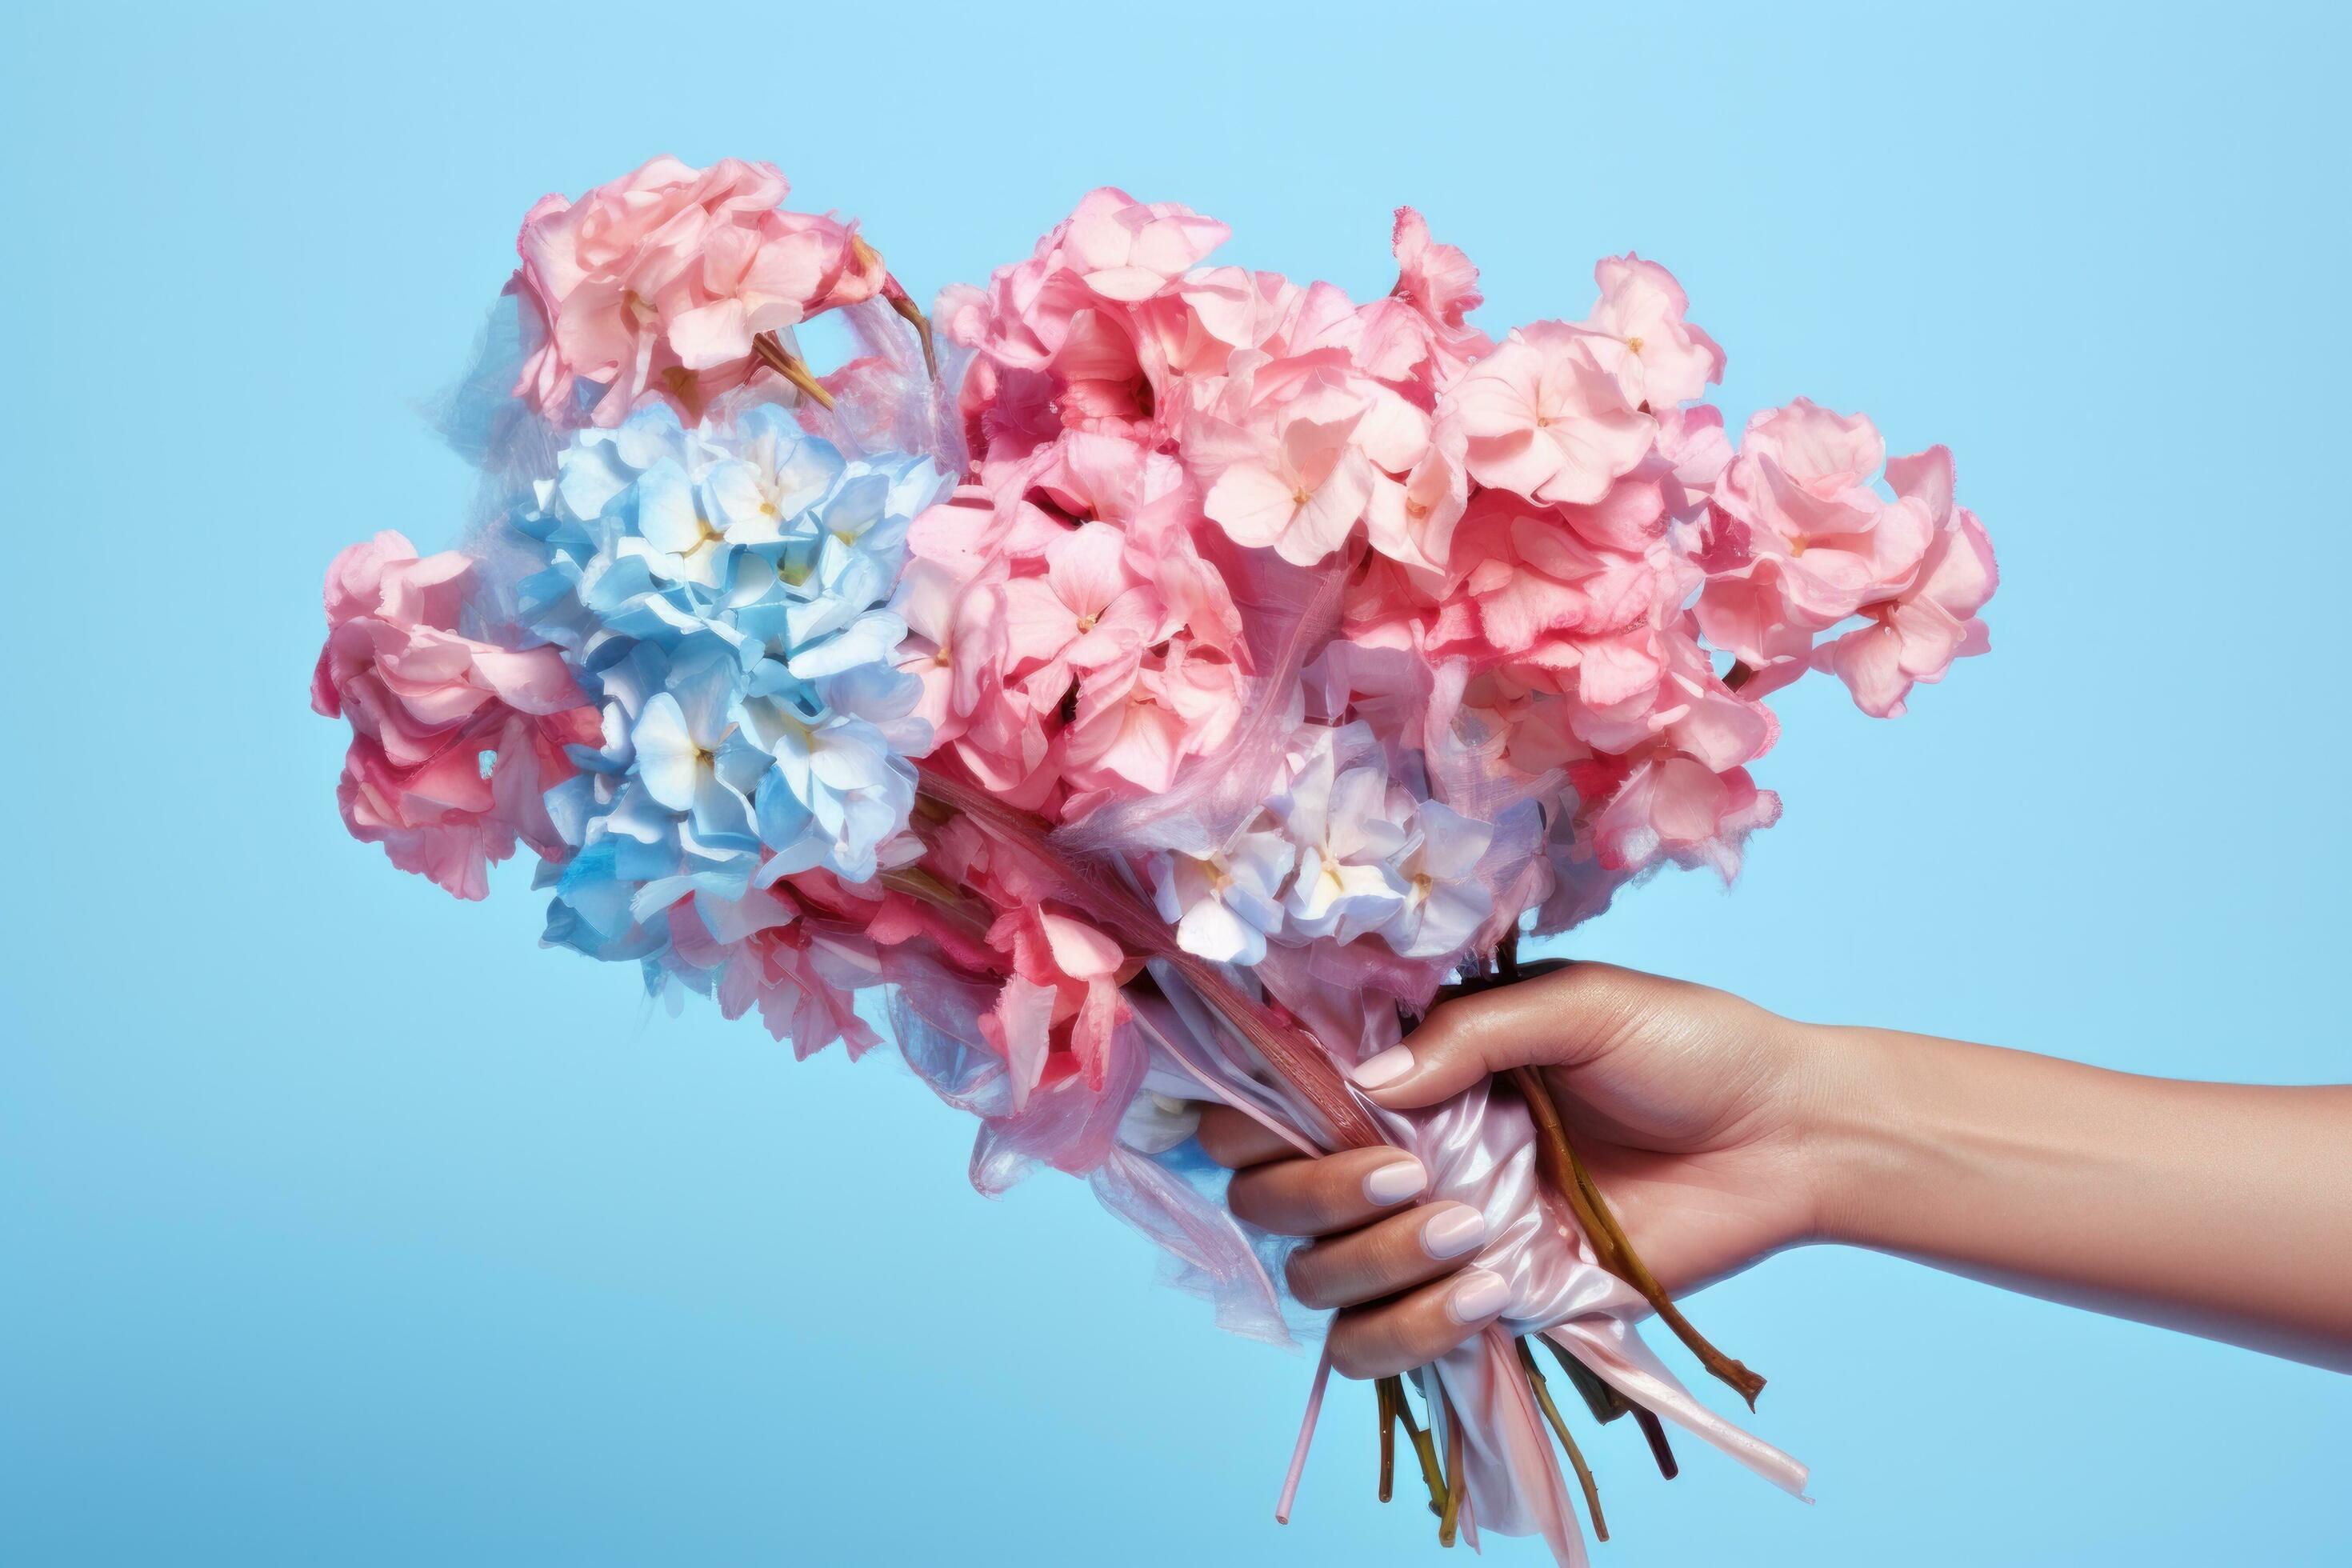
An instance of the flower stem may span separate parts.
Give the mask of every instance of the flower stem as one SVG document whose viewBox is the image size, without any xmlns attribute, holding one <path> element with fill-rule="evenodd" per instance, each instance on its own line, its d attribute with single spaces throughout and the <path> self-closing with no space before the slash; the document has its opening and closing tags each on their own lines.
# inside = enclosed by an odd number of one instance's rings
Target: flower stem
<svg viewBox="0 0 2352 1568">
<path fill-rule="evenodd" d="M 1596 1420 L 1604 1425 L 1622 1417 L 1633 1407 L 1624 1395 L 1604 1382 L 1549 1338 L 1543 1338 L 1542 1342 L 1581 1396 Z"/>
<path fill-rule="evenodd" d="M 1393 1377 L 1376 1380 L 1375 1387 L 1380 1450 L 1378 1500 L 1385 1504 L 1391 1500 L 1395 1454 L 1395 1409 L 1392 1400 Z"/>
<path fill-rule="evenodd" d="M 1632 1411 L 1645 1437 L 1663 1478 L 1671 1480 L 1678 1475 L 1678 1464 L 1662 1424 L 1654 1413 L 1641 1405 L 1633 1405 Z"/>
<path fill-rule="evenodd" d="M 1389 1406 L 1397 1420 L 1401 1421 L 1417 1458 L 1423 1480 L 1429 1493 L 1429 1508 L 1433 1514 L 1443 1515 L 1447 1489 L 1441 1471 L 1433 1440 L 1429 1432 L 1416 1424 L 1401 1376 L 1392 1376 L 1378 1381 L 1388 1390 Z"/>
<path fill-rule="evenodd" d="M 1711 1373 L 1739 1393 L 1751 1409 L 1767 1381 L 1707 1342 L 1676 1307 L 1633 1249 L 1569 1139 L 1561 1114 L 1539 1072 L 1519 1066 L 1509 1073 L 1528 1108 L 1539 1135 L 1538 1151 L 1548 1175 L 1569 1203 L 1578 1223 L 1591 1241 L 1601 1264 L 1633 1286 Z"/>
<path fill-rule="evenodd" d="M 887 297 L 889 306 L 911 324 L 918 335 L 929 375 L 936 380 L 938 374 L 938 365 L 931 325 L 925 313 L 901 290 Z"/>
<path fill-rule="evenodd" d="M 773 332 L 762 332 L 752 339 L 755 356 L 825 409 L 832 410 L 835 405 L 834 397 L 817 380 L 803 362 L 784 349 Z"/>
<path fill-rule="evenodd" d="M 1464 1470 L 1464 1437 L 1461 1420 L 1448 1404 L 1447 1437 L 1445 1452 L 1445 1493 L 1444 1506 L 1440 1513 L 1439 1542 L 1441 1547 L 1449 1549 L 1454 1545 L 1459 1521 L 1459 1513 L 1466 1485 Z"/>
<path fill-rule="evenodd" d="M 1605 1542 L 1610 1537 L 1594 1478 L 1549 1390 L 1548 1384 L 1524 1336 L 1515 1342 L 1539 1407 L 1569 1458 L 1582 1489 L 1597 1539 Z"/>
</svg>

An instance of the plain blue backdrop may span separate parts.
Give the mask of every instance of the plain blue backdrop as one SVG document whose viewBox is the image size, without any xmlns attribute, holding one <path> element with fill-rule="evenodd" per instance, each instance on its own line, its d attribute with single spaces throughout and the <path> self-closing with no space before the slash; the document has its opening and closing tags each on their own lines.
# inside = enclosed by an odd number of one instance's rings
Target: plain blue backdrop
<svg viewBox="0 0 2352 1568">
<path fill-rule="evenodd" d="M 1046 1175 L 992 1205 L 962 1184 L 969 1129 L 886 1058 L 795 1064 L 752 1026 L 646 1015 L 630 973 L 536 949 L 539 905 L 509 866 L 488 905 L 461 906 L 344 837 L 331 798 L 341 738 L 304 706 L 322 568 L 341 543 L 397 527 L 428 550 L 455 542 L 469 477 L 413 412 L 462 362 L 532 199 L 607 180 L 656 152 L 777 160 L 806 205 L 854 210 L 919 295 L 1013 258 L 1096 183 L 1192 204 L 1233 224 L 1227 259 L 1381 289 L 1391 207 L 1410 201 L 1484 267 L 1489 327 L 1586 309 L 1593 258 L 1635 247 L 1674 267 L 1729 357 L 1728 414 L 1801 395 L 1877 416 L 1897 450 L 1947 441 L 2002 555 L 1994 648 L 1892 724 L 1860 717 L 1832 686 L 1789 696 L 1783 744 L 1759 770 L 1788 804 L 1730 897 L 1696 875 L 1654 882 L 1576 937 L 1576 952 L 1714 982 L 1802 1017 L 1900 1024 L 2159 1073 L 2285 1082 L 2352 1077 L 2340 983 L 2347 856 L 2342 595 L 2346 218 L 2341 6 L 1486 5 L 760 6 L 28 7 L 0 25 L 8 499 L 6 899 L 0 905 L 0 1561 L 12 1564 L 1431 1563 L 1420 1510 L 1374 1505 L 1369 1394 L 1338 1394 L 1291 1527 L 1268 1517 L 1309 1363 L 1223 1336 L 1076 1183 Z M 1616 1429 L 1595 1446 L 1616 1537 L 1602 1563 L 2344 1562 L 2352 1379 L 2010 1296 L 1893 1259 L 1814 1248 L 1706 1293 L 1700 1321 L 1773 1380 L 1756 1427 L 1815 1465 L 1815 1508 L 1790 1502 L 1697 1446 L 1670 1488 Z"/>
</svg>

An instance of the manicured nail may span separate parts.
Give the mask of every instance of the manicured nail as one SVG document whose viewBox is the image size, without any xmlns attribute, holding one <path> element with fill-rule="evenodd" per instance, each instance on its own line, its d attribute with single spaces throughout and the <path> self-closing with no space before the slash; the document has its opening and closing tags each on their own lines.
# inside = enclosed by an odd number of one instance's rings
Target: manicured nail
<svg viewBox="0 0 2352 1568">
<path fill-rule="evenodd" d="M 1476 1247 L 1485 1239 L 1486 1228 L 1483 1214 L 1466 1205 L 1455 1205 L 1438 1212 L 1423 1225 L 1421 1237 L 1425 1252 L 1433 1259 L 1446 1259 L 1460 1256 Z"/>
<path fill-rule="evenodd" d="M 1497 1314 L 1507 1307 L 1510 1299 L 1510 1287 L 1499 1275 L 1482 1269 L 1465 1270 L 1448 1295 L 1446 1304 L 1449 1314 L 1456 1322 L 1465 1324 L 1481 1322 Z"/>
<path fill-rule="evenodd" d="M 1414 1059 L 1412 1051 L 1402 1045 L 1385 1049 L 1354 1066 L 1350 1070 L 1354 1081 L 1362 1089 L 1376 1089 L 1398 1079 L 1412 1068 Z"/>
<path fill-rule="evenodd" d="M 1363 1189 L 1369 1201 L 1382 1207 L 1396 1204 L 1421 1194 L 1426 1184 L 1426 1172 L 1418 1160 L 1407 1156 L 1382 1164 L 1369 1173 L 1363 1180 Z"/>
</svg>

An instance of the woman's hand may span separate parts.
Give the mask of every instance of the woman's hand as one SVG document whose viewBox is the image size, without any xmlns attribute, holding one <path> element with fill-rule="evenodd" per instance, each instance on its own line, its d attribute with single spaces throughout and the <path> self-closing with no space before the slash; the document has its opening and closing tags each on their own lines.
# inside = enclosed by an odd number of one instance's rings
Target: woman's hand
<svg viewBox="0 0 2352 1568">
<path fill-rule="evenodd" d="M 1525 1065 L 1544 1072 L 1573 1143 L 1638 1254 L 1670 1293 L 1680 1294 L 1804 1239 L 1832 1239 L 1910 1257 L 2013 1288 L 2352 1372 L 2352 1086 L 2283 1087 L 2180 1082 L 2136 1077 L 2028 1053 L 1882 1030 L 1797 1025 L 1721 992 L 1603 965 L 1580 963 L 1443 1003 L 1404 1044 L 1359 1064 L 1355 1079 L 1379 1104 L 1404 1110 L 1443 1102 L 1486 1076 Z M 1482 1327 L 1504 1306 L 1502 1281 L 1474 1268 L 1478 1218 L 1460 1204 L 1416 1204 L 1426 1177 L 1411 1157 L 1386 1147 L 1303 1160 L 1236 1111 L 1205 1110 L 1200 1137 L 1210 1156 L 1237 1169 L 1229 1199 L 1235 1215 L 1272 1231 L 1315 1237 L 1290 1263 L 1292 1289 L 1305 1304 L 1339 1309 L 1328 1339 L 1335 1366 L 1350 1376 L 1379 1376 L 1427 1363 Z"/>
<path fill-rule="evenodd" d="M 1576 1145 L 1637 1251 L 1670 1292 L 1683 1292 L 1811 1236 L 1819 1226 L 1802 1113 L 1811 1100 L 1794 1026 L 1725 993 L 1603 965 L 1577 963 L 1439 1005 L 1405 1044 L 1360 1064 L 1355 1077 L 1375 1101 L 1396 1110 L 1435 1105 L 1507 1067 L 1534 1064 L 1546 1073 Z M 1290 1258 L 1289 1283 L 1302 1304 L 1339 1309 L 1328 1337 L 1334 1365 L 1347 1376 L 1377 1377 L 1426 1363 L 1485 1326 L 1507 1301 L 1503 1280 L 1467 1265 L 1485 1236 L 1480 1215 L 1459 1203 L 1418 1203 L 1427 1177 L 1416 1160 L 1384 1147 L 1306 1159 L 1240 1112 L 1214 1106 L 1203 1111 L 1200 1139 L 1210 1158 L 1236 1170 L 1228 1200 L 1235 1215 L 1275 1233 L 1315 1238 Z"/>
</svg>

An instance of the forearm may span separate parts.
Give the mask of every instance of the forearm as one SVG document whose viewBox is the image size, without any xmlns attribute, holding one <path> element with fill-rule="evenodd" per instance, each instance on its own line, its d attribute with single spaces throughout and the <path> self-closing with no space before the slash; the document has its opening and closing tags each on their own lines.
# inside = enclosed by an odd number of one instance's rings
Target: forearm
<svg viewBox="0 0 2352 1568">
<path fill-rule="evenodd" d="M 1821 1229 L 1826 1238 L 1902 1254 L 2028 1291 L 2352 1371 L 2352 1088 L 2276 1088 L 2156 1080 L 2015 1051 L 1876 1030 L 1818 1029 L 1806 1043 L 1818 1069 L 1812 1120 Z"/>
</svg>

